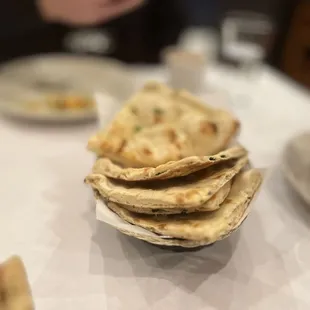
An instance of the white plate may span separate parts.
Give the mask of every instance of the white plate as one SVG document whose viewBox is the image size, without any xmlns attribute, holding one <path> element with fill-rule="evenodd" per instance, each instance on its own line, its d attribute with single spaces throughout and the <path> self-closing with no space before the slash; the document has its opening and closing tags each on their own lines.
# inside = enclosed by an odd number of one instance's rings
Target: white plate
<svg viewBox="0 0 310 310">
<path fill-rule="evenodd" d="M 302 197 L 304 201 L 310 205 L 310 133 L 305 133 L 295 137 L 290 140 L 284 150 L 283 155 L 282 162 L 281 166 L 283 173 L 290 184 L 298 194 Z"/>
<path fill-rule="evenodd" d="M 95 119 L 96 115 L 96 109 L 70 112 L 56 111 L 33 111 L 25 109 L 25 103 L 31 101 L 36 101 L 45 100 L 47 95 L 55 94 L 69 93 L 92 96 L 96 92 L 104 92 L 115 98 L 116 103 L 122 101 L 131 95 L 134 89 L 133 79 L 126 66 L 118 62 L 113 60 L 83 56 L 75 56 L 60 54 L 52 54 L 20 59 L 3 66 L 0 70 L 0 109 L 2 113 L 11 116 L 29 120 L 44 121 L 58 121 L 62 122 Z"/>
</svg>

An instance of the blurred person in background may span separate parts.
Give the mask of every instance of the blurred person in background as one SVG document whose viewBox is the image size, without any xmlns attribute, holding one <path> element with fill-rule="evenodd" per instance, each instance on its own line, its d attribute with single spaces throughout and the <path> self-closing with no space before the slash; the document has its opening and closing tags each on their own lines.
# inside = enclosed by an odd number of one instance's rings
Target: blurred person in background
<svg viewBox="0 0 310 310">
<path fill-rule="evenodd" d="M 138 62 L 152 63 L 160 61 L 160 51 L 165 47 L 176 43 L 179 35 L 186 25 L 186 18 L 180 1 L 176 0 L 84 0 L 2 0 L 0 6 L 0 62 L 11 60 L 18 57 L 53 52 L 69 52 L 112 57 L 129 63 Z"/>
</svg>

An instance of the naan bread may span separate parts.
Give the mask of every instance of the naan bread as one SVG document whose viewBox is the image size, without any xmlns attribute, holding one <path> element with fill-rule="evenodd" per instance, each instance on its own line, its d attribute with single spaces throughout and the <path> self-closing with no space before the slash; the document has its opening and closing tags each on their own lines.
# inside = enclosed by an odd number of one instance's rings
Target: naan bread
<svg viewBox="0 0 310 310">
<path fill-rule="evenodd" d="M 147 84 L 143 89 L 130 99 L 107 129 L 90 138 L 88 145 L 88 149 L 96 153 L 98 157 L 106 157 L 127 167 L 155 167 L 170 161 L 175 161 L 192 155 L 201 156 L 214 154 L 224 149 L 235 135 L 239 127 L 239 122 L 228 112 L 204 105 L 198 99 L 184 91 L 175 91 L 159 83 L 153 82 Z"/>
<path fill-rule="evenodd" d="M 236 120 L 234 121 L 231 114 L 227 111 L 206 106 L 200 100 L 184 90 L 177 92 L 176 99 L 180 106 L 181 111 L 178 127 L 190 137 L 193 147 L 194 155 L 200 155 L 198 156 L 209 155 L 220 151 L 229 144 L 232 136 L 236 135 L 239 128 L 239 124 Z"/>
<path fill-rule="evenodd" d="M 7 310 L 33 310 L 34 306 L 31 294 L 30 286 L 29 286 L 25 269 L 23 264 L 19 257 L 13 257 L 0 265 L 0 309 Z"/>
<path fill-rule="evenodd" d="M 101 174 L 113 178 L 128 181 L 133 181 L 160 180 L 184 176 L 188 175 L 197 171 L 222 162 L 241 157 L 247 154 L 247 150 L 241 146 L 236 146 L 211 156 L 190 156 L 177 161 L 171 161 L 156 167 L 138 168 L 124 168 L 107 158 L 99 158 L 95 163 L 92 172 L 94 174 Z"/>
<path fill-rule="evenodd" d="M 85 181 L 101 194 L 106 199 L 120 204 L 137 207 L 142 214 L 144 209 L 170 209 L 172 214 L 174 209 L 180 210 L 181 208 L 187 212 L 191 212 L 204 204 L 229 181 L 247 164 L 248 160 L 247 155 L 238 159 L 213 166 L 184 177 L 166 180 L 159 182 L 127 182 L 110 179 L 105 176 L 97 174 L 92 174 L 86 177 Z"/>
<path fill-rule="evenodd" d="M 137 225 L 155 233 L 176 238 L 197 241 L 202 241 L 206 243 L 212 243 L 227 236 L 239 226 L 247 215 L 249 211 L 248 207 L 255 194 L 258 190 L 262 181 L 262 176 L 258 170 L 253 169 L 245 171 L 236 176 L 231 191 L 219 210 L 212 212 L 208 212 L 194 213 L 189 215 L 155 216 L 147 215 L 131 212 L 112 202 L 108 202 L 108 207 L 123 219 L 133 225 Z"/>
<path fill-rule="evenodd" d="M 172 207 L 166 208 L 155 209 L 144 205 L 143 208 L 127 205 L 119 205 L 128 210 L 133 212 L 147 214 L 166 214 L 164 215 L 173 214 L 180 214 L 180 213 L 184 214 L 196 212 L 204 212 L 217 210 L 221 204 L 226 198 L 230 191 L 232 182 L 228 181 L 225 185 L 218 190 L 212 197 L 203 204 L 199 206 L 185 209 L 181 207 L 177 207 L 171 208 Z"/>
</svg>

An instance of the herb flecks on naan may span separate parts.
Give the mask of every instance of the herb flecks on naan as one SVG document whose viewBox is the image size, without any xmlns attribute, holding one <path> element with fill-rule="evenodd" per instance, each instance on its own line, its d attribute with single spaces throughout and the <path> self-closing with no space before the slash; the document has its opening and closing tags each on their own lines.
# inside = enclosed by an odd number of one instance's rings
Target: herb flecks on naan
<svg viewBox="0 0 310 310">
<path fill-rule="evenodd" d="M 94 174 L 101 174 L 113 178 L 127 181 L 160 180 L 184 176 L 188 175 L 197 171 L 232 159 L 241 157 L 247 154 L 247 150 L 241 146 L 235 146 L 216 154 L 209 156 L 190 156 L 177 161 L 171 161 L 156 167 L 134 168 L 125 168 L 115 163 L 107 158 L 99 158 L 95 163 L 92 172 Z"/>
<path fill-rule="evenodd" d="M 94 152 L 100 157 L 106 157 L 127 167 L 155 167 L 170 161 L 175 161 L 193 155 L 201 156 L 214 154 L 224 149 L 235 135 L 239 127 L 239 122 L 228 112 L 205 105 L 197 98 L 184 91 L 176 91 L 156 82 L 147 83 L 143 89 L 130 99 L 108 128 L 90 138 L 88 145 L 88 149 Z"/>
<path fill-rule="evenodd" d="M 213 212 L 203 212 L 186 215 L 152 216 L 131 212 L 112 202 L 108 202 L 108 207 L 112 210 L 124 220 L 134 225 L 136 225 L 161 235 L 188 240 L 203 241 L 207 244 L 220 240 L 226 237 L 236 229 L 238 228 L 249 212 L 248 208 L 251 201 L 261 185 L 262 177 L 258 170 L 253 169 L 239 173 L 236 177 L 233 183 L 230 193 L 219 209 Z"/>
<path fill-rule="evenodd" d="M 143 214 L 143 208 L 150 209 L 162 209 L 167 210 L 168 207 L 172 214 L 174 209 L 178 210 L 185 209 L 189 212 L 204 204 L 242 169 L 248 162 L 247 155 L 238 159 L 212 166 L 194 173 L 187 176 L 166 180 L 159 182 L 154 181 L 142 182 L 128 182 L 110 179 L 103 175 L 96 174 L 92 174 L 87 177 L 85 181 L 89 184 L 96 190 L 106 199 L 120 204 L 132 206 L 139 208 Z"/>
</svg>

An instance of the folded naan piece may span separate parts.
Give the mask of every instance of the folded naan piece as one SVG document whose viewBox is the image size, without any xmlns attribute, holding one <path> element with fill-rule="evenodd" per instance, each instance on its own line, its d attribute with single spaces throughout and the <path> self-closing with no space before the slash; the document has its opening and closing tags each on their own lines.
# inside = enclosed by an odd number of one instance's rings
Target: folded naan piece
<svg viewBox="0 0 310 310">
<path fill-rule="evenodd" d="M 98 158 L 94 165 L 92 172 L 94 174 L 102 174 L 108 177 L 128 181 L 135 181 L 158 180 L 173 178 L 187 175 L 206 168 L 213 165 L 236 158 L 242 157 L 247 154 L 247 150 L 241 146 L 236 146 L 211 156 L 192 156 L 176 161 L 171 161 L 156 167 L 136 168 L 124 168 L 107 158 Z"/>
<path fill-rule="evenodd" d="M 91 185 L 93 189 L 98 191 L 104 198 L 110 201 L 129 206 L 134 206 L 136 212 L 144 213 L 145 210 L 164 210 L 166 213 L 169 208 L 169 213 L 179 213 L 181 209 L 184 212 L 192 212 L 202 205 L 207 206 L 206 202 L 209 200 L 246 165 L 249 157 L 245 156 L 238 159 L 215 165 L 186 176 L 167 180 L 142 182 L 128 182 L 110 179 L 103 175 L 96 174 L 92 174 L 85 178 L 85 182 Z"/>
<path fill-rule="evenodd" d="M 27 276 L 24 265 L 19 257 L 14 256 L 5 262 L 0 265 L 0 310 L 33 310 L 34 306 L 32 298 L 31 291 L 27 278 Z"/>
<path fill-rule="evenodd" d="M 176 238 L 197 241 L 202 241 L 207 244 L 220 240 L 227 236 L 239 226 L 249 213 L 249 205 L 255 194 L 258 190 L 262 181 L 262 176 L 258 170 L 252 169 L 240 173 L 236 177 L 234 181 L 230 192 L 228 196 L 217 211 L 207 212 L 193 213 L 189 215 L 181 215 L 157 216 L 147 215 L 131 212 L 112 202 L 108 202 L 108 207 L 124 220 L 130 223 L 141 227 L 158 234 L 166 236 L 170 236 Z"/>
<path fill-rule="evenodd" d="M 184 91 L 175 91 L 162 84 L 150 82 L 139 92 L 131 98 L 109 126 L 104 130 L 91 137 L 88 143 L 88 149 L 96 153 L 98 157 L 106 157 L 126 167 L 155 167 L 162 164 L 191 156 L 200 156 L 211 155 L 225 149 L 237 132 L 239 123 L 229 112 L 205 105 L 197 98 Z"/>
<path fill-rule="evenodd" d="M 136 213 L 164 215 L 173 214 L 180 214 L 180 213 L 184 214 L 196 212 L 207 212 L 216 210 L 220 207 L 221 203 L 225 200 L 230 191 L 231 187 L 232 181 L 228 181 L 224 186 L 219 189 L 214 195 L 203 204 L 196 207 L 187 208 L 175 206 L 173 208 L 170 206 L 166 208 L 163 207 L 155 210 L 152 206 L 144 205 L 143 208 L 130 205 L 124 205 L 118 204 L 128 210 Z M 98 197 L 98 195 L 94 195 Z"/>
</svg>

